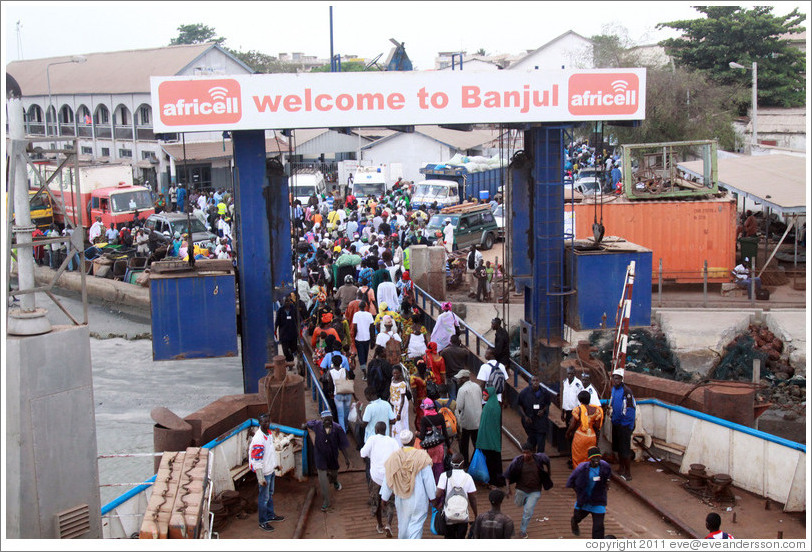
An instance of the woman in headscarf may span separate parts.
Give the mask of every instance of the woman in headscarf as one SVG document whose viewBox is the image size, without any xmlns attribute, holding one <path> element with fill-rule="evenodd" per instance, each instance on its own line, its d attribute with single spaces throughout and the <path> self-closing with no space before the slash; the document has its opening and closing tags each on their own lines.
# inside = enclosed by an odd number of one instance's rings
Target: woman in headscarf
<svg viewBox="0 0 812 552">
<path fill-rule="evenodd" d="M 415 303 L 414 284 L 411 280 L 410 275 L 408 271 L 404 271 L 400 279 L 397 284 L 397 289 L 400 294 L 400 298 L 401 308 L 405 310 L 410 310 Z"/>
<path fill-rule="evenodd" d="M 379 287 L 380 283 L 385 282 L 391 282 L 391 277 L 389 272 L 386 268 L 384 260 L 378 260 L 378 269 L 373 272 L 371 282 L 371 286 L 377 297 L 379 297 L 379 301 L 380 303 L 379 291 Z"/>
<path fill-rule="evenodd" d="M 439 352 L 449 345 L 451 336 L 457 334 L 460 328 L 460 323 L 459 319 L 452 311 L 452 306 L 450 302 L 446 302 L 442 304 L 442 313 L 438 316 L 433 330 L 431 336 L 431 340 L 437 344 L 437 351 Z"/>
<path fill-rule="evenodd" d="M 409 430 L 409 397 L 410 393 L 407 385 L 403 378 L 402 368 L 399 365 L 392 368 L 392 378 L 390 386 L 389 402 L 393 409 L 395 416 L 395 420 L 391 426 L 392 436 L 398 436 L 402 430 Z"/>
<path fill-rule="evenodd" d="M 489 484 L 493 487 L 503 487 L 505 483 L 502 467 L 501 456 L 501 428 L 502 410 L 494 387 L 490 386 L 485 389 L 488 393 L 488 399 L 482 409 L 476 443 L 476 448 L 481 450 L 484 455 L 489 474 Z"/>
<path fill-rule="evenodd" d="M 430 369 L 432 379 L 438 386 L 445 384 L 446 378 L 446 372 L 444 358 L 436 352 L 438 348 L 437 343 L 430 341 L 427 346 L 427 350 L 425 356 L 426 365 Z"/>
<path fill-rule="evenodd" d="M 427 451 L 432 460 L 432 469 L 436 484 L 439 480 L 440 474 L 444 471 L 443 464 L 448 437 L 444 416 L 438 413 L 433 400 L 428 398 L 422 400 L 421 407 L 423 415 L 420 421 L 418 435 L 421 442 L 421 447 Z M 433 447 L 427 448 L 423 447 L 422 443 L 429 431 L 436 431 L 439 429 L 443 436 L 443 441 L 439 444 Z"/>
<path fill-rule="evenodd" d="M 416 373 L 408 377 L 409 384 L 412 390 L 414 400 L 415 418 L 415 429 L 419 430 L 421 421 L 423 414 L 422 405 L 422 401 L 427 398 L 426 381 L 428 377 L 426 364 L 424 360 L 420 359 L 416 363 L 415 369 Z"/>
<path fill-rule="evenodd" d="M 421 315 L 418 313 L 413 313 L 409 322 L 404 321 L 404 329 L 402 343 L 405 350 L 405 358 L 404 362 L 409 374 L 415 373 L 415 362 L 424 357 L 426 351 L 428 340 L 428 331 L 421 322 Z"/>
<path fill-rule="evenodd" d="M 599 406 L 589 404 L 591 397 L 589 391 L 583 390 L 577 396 L 580 403 L 572 412 L 571 421 L 566 433 L 567 440 L 572 440 L 572 460 L 573 468 L 588 460 L 588 452 L 591 447 L 597 446 L 598 436 L 603 423 L 603 409 Z"/>
<path fill-rule="evenodd" d="M 380 304 L 386 303 L 392 311 L 396 312 L 400 311 L 400 299 L 397 292 L 397 286 L 391 282 L 381 282 L 378 287 L 377 293 L 377 297 Z"/>
<path fill-rule="evenodd" d="M 330 326 L 333 316 L 329 311 L 321 315 L 320 324 L 314 331 L 311 340 L 311 346 L 313 349 L 313 358 L 315 363 L 319 366 L 325 354 L 326 339 L 328 335 L 332 335 L 339 344 L 340 342 L 340 337 L 335 329 Z"/>
</svg>

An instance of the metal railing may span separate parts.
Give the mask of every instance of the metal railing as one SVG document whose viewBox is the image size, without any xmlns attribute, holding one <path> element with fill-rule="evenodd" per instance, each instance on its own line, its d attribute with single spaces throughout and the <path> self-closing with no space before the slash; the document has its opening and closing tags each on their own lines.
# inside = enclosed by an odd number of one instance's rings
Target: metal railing
<svg viewBox="0 0 812 552">
<path fill-rule="evenodd" d="M 319 378 L 307 353 L 310 349 L 309 344 L 306 344 L 304 339 L 300 339 L 299 343 L 301 351 L 301 357 L 305 367 L 305 378 L 307 388 L 311 390 L 311 394 L 312 400 L 317 402 L 319 413 L 329 407 L 329 403 L 320 385 Z"/>
<path fill-rule="evenodd" d="M 460 325 L 463 329 L 462 340 L 464 344 L 481 362 L 481 358 L 484 354 L 484 349 L 495 345 L 463 321 L 459 319 Z M 442 311 L 441 303 L 434 298 L 426 291 L 415 284 L 414 286 L 416 302 L 423 312 L 428 314 L 433 320 L 436 319 L 435 310 L 438 316 Z M 513 368 L 513 384 L 514 388 L 518 388 L 520 374 L 527 383 L 532 376 L 529 371 L 512 359 L 509 366 Z M 549 392 L 556 397 L 559 393 L 543 384 L 540 384 Z M 471 350 L 471 336 L 473 336 L 474 344 L 474 350 Z"/>
</svg>

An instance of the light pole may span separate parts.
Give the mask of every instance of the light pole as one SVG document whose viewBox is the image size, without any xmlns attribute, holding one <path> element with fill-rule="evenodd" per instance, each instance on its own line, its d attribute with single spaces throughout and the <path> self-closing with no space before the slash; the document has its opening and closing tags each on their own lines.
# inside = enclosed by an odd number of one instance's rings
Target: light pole
<svg viewBox="0 0 812 552">
<path fill-rule="evenodd" d="M 752 140 L 751 148 L 758 145 L 757 122 L 757 62 L 752 62 L 752 67 L 747 67 L 733 61 L 729 62 L 729 67 L 736 69 L 752 69 Z"/>
<path fill-rule="evenodd" d="M 46 74 L 48 93 L 48 107 L 46 108 L 45 121 L 45 135 L 49 137 L 48 122 L 47 120 L 49 111 L 52 106 L 50 78 L 49 70 L 51 66 L 59 64 L 74 63 L 83 63 L 87 61 L 86 56 L 73 56 L 68 60 L 55 62 L 47 64 L 46 69 Z M 56 136 L 59 136 L 58 117 L 58 113 L 55 108 L 54 117 L 57 128 Z"/>
</svg>

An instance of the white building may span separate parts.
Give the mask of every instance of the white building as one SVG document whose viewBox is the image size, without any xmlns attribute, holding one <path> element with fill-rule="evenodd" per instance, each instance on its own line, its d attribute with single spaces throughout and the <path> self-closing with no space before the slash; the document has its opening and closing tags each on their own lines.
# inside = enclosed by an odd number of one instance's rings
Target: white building
<svg viewBox="0 0 812 552">
<path fill-rule="evenodd" d="M 593 58 L 593 45 L 592 41 L 571 30 L 551 40 L 535 50 L 530 51 L 524 56 L 511 64 L 508 69 L 513 70 L 528 71 L 537 70 L 586 69 L 594 67 Z"/>
<path fill-rule="evenodd" d="M 132 164 L 135 176 L 157 189 L 166 189 L 173 180 L 193 182 L 193 170 L 190 166 L 188 178 L 182 173 L 184 165 L 178 164 L 161 146 L 180 141 L 178 134 L 164 135 L 161 139 L 153 133 L 153 114 L 150 92 L 150 76 L 183 76 L 245 74 L 254 73 L 250 68 L 215 43 L 171 46 L 157 48 L 16 61 L 9 63 L 6 70 L 17 82 L 22 90 L 25 113 L 26 135 L 43 139 L 34 141 L 52 148 L 63 144 L 48 140 L 48 136 L 77 137 L 81 161 L 97 163 L 108 162 Z M 212 142 L 224 147 L 222 133 L 214 132 L 186 133 L 187 150 L 190 142 Z"/>
</svg>

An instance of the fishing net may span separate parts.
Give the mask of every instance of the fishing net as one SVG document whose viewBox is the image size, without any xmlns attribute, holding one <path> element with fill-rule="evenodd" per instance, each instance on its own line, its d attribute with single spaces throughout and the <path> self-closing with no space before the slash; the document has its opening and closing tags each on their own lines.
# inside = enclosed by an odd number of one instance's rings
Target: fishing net
<svg viewBox="0 0 812 552">
<path fill-rule="evenodd" d="M 728 345 L 723 356 L 712 372 L 714 379 L 729 380 L 741 380 L 752 381 L 753 369 L 753 360 L 757 358 L 761 360 L 763 371 L 766 367 L 766 362 L 769 356 L 755 348 L 755 340 L 751 335 L 743 334 Z"/>
<path fill-rule="evenodd" d="M 632 371 L 663 378 L 679 381 L 690 381 L 691 375 L 680 368 L 679 361 L 671 349 L 662 333 L 643 329 L 634 329 L 629 331 L 629 341 L 627 346 L 626 369 Z M 590 343 L 599 349 L 596 355 L 609 369 L 612 365 L 612 358 L 613 342 L 611 338 L 607 340 L 607 331 L 595 331 L 590 334 Z M 613 332 L 608 332 L 609 337 L 613 337 Z"/>
</svg>

